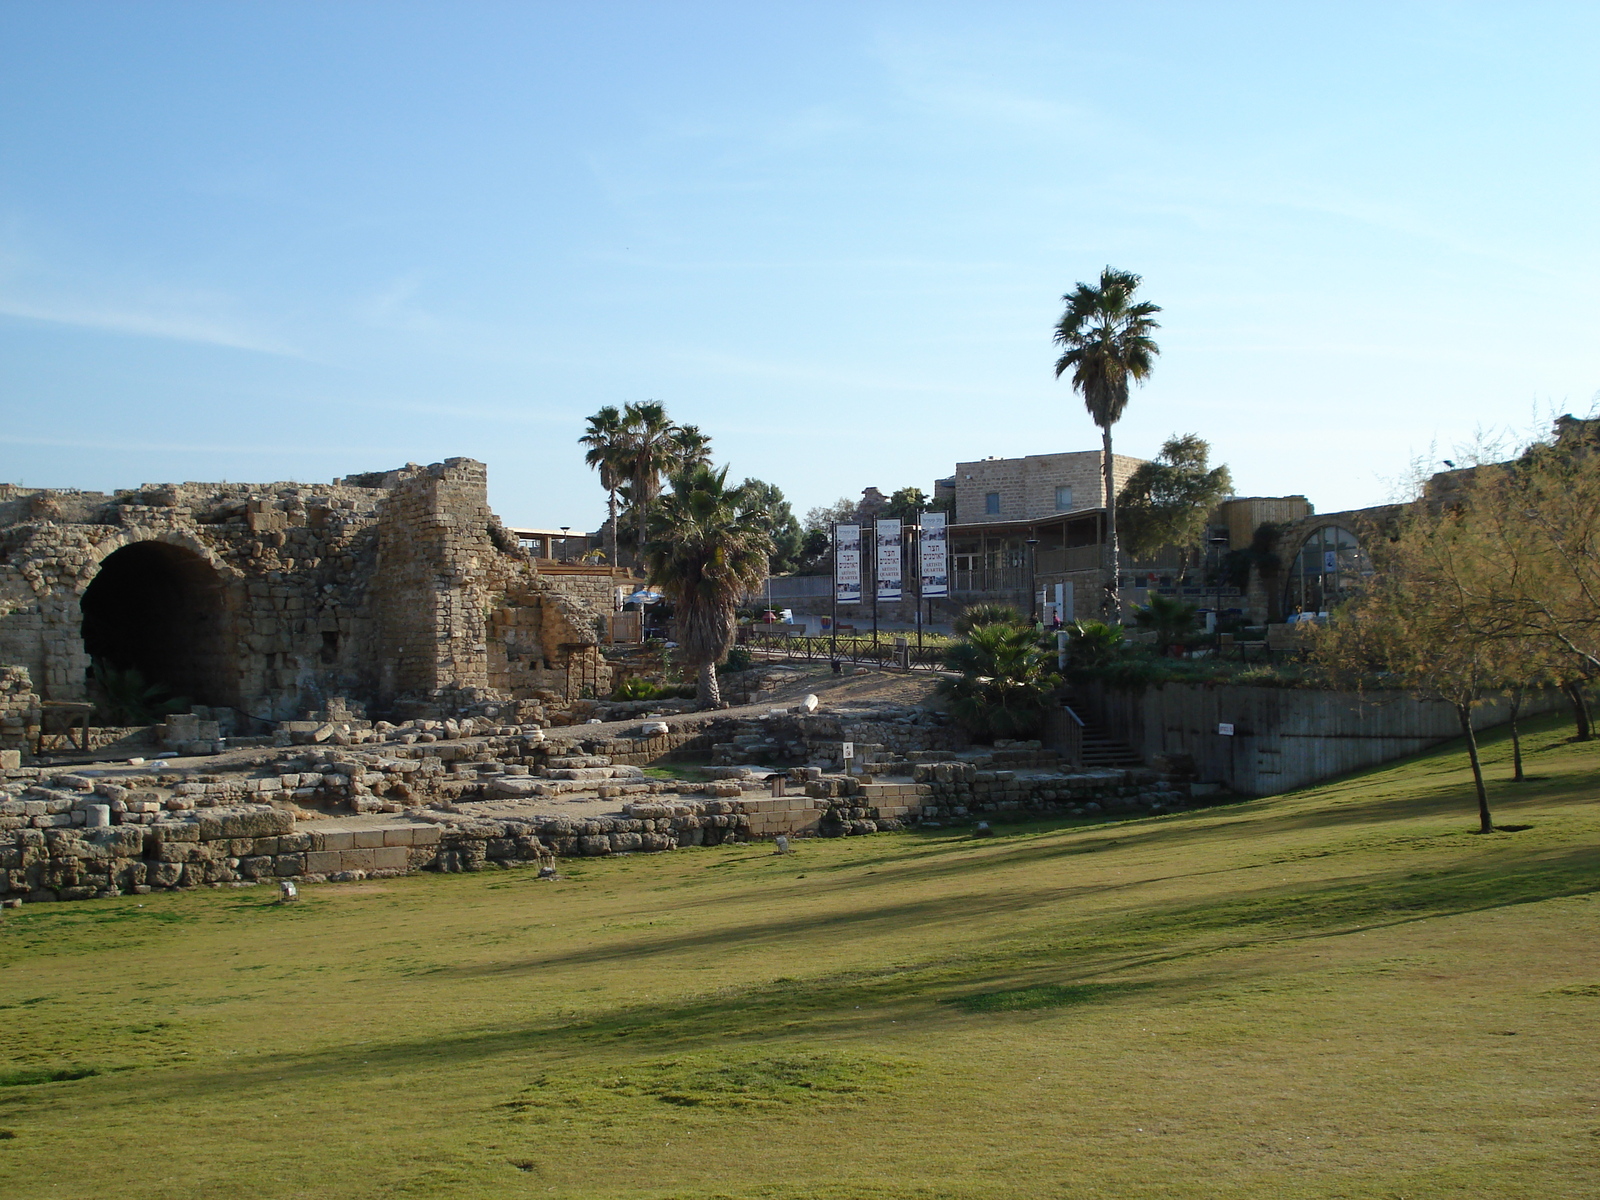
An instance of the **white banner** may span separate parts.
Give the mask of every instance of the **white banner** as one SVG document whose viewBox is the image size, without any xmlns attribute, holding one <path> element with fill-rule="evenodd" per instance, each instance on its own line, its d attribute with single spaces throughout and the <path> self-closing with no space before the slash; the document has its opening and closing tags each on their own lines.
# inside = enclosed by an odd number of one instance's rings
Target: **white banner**
<svg viewBox="0 0 1600 1200">
<path fill-rule="evenodd" d="M 879 519 L 876 523 L 877 566 L 876 575 L 876 596 L 879 601 L 900 601 L 903 591 L 903 572 L 900 534 L 901 522 L 897 519 Z"/>
<path fill-rule="evenodd" d="M 835 525 L 835 563 L 834 582 L 836 602 L 840 604 L 860 604 L 862 600 L 860 525 L 848 524 Z"/>
<path fill-rule="evenodd" d="M 947 518 L 944 512 L 926 512 L 921 517 L 922 531 L 920 551 L 921 596 L 925 598 L 945 597 L 949 596 Z"/>
</svg>

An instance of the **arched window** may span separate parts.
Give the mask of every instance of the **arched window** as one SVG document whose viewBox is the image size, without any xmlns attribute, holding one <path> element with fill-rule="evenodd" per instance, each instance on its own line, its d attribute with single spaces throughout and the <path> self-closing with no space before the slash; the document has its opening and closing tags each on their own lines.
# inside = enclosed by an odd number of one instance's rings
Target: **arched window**
<svg viewBox="0 0 1600 1200">
<path fill-rule="evenodd" d="M 1367 558 L 1354 534 L 1340 526 L 1326 525 L 1313 530 L 1303 543 L 1289 567 L 1285 593 L 1285 613 L 1305 612 L 1309 614 L 1324 613 L 1344 599 L 1359 580 L 1370 573 Z"/>
</svg>

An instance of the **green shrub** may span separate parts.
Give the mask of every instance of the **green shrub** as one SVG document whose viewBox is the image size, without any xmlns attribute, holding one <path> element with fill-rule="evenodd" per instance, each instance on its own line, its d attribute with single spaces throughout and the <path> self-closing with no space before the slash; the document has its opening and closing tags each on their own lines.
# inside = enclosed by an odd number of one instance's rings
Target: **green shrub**
<svg viewBox="0 0 1600 1200">
<path fill-rule="evenodd" d="M 748 648 L 741 646 L 734 646 L 729 651 L 726 658 L 717 668 L 718 674 L 735 673 L 751 669 L 754 664 L 754 659 Z"/>
<path fill-rule="evenodd" d="M 1013 625 L 1027 624 L 1027 618 L 1017 608 L 1001 603 L 983 602 L 967 606 L 953 623 L 953 631 L 959 637 L 964 637 L 977 627 L 994 624 Z"/>
<path fill-rule="evenodd" d="M 662 690 L 659 686 L 642 677 L 634 676 L 622 680 L 614 689 L 611 699 L 617 701 L 630 701 L 655 699 L 661 696 Z"/>
</svg>

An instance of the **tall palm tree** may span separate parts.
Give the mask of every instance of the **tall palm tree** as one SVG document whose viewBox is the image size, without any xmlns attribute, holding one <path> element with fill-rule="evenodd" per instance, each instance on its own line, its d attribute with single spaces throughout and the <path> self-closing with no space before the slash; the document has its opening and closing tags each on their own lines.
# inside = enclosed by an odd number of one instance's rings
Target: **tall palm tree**
<svg viewBox="0 0 1600 1200">
<path fill-rule="evenodd" d="M 587 447 L 584 463 L 599 472 L 601 485 L 608 491 L 608 558 L 613 567 L 617 562 L 617 489 L 629 475 L 626 455 L 626 431 L 623 416 L 617 407 L 607 405 L 589 418 L 586 433 L 577 440 Z"/>
<path fill-rule="evenodd" d="M 1120 418 L 1128 402 L 1130 382 L 1142 382 L 1150 372 L 1159 348 L 1150 335 L 1161 326 L 1151 318 L 1162 309 L 1151 302 L 1135 302 L 1134 295 L 1142 280 L 1138 274 L 1105 267 L 1096 286 L 1078 282 L 1074 291 L 1062 296 L 1067 308 L 1056 327 L 1053 341 L 1064 350 L 1054 366 L 1057 379 L 1071 368 L 1073 386 L 1081 395 L 1092 420 L 1102 430 L 1106 536 L 1103 563 L 1106 613 L 1113 620 L 1119 614 L 1118 589 L 1120 559 L 1116 525 L 1116 489 L 1114 484 L 1111 428 Z"/>
<path fill-rule="evenodd" d="M 677 470 L 682 451 L 677 439 L 682 430 L 668 416 L 664 406 L 655 400 L 640 403 L 630 402 L 625 405 L 623 420 L 627 476 L 632 486 L 632 497 L 637 519 L 638 544 L 642 547 L 647 540 L 647 520 L 649 509 L 659 494 L 661 477 Z"/>
<path fill-rule="evenodd" d="M 710 463 L 711 438 L 694 425 L 680 425 L 672 438 L 677 460 L 672 472 L 677 473 Z"/>
<path fill-rule="evenodd" d="M 649 538 L 643 546 L 649 581 L 673 601 L 676 613 L 675 630 L 683 661 L 698 670 L 698 700 L 702 707 L 717 708 L 721 702 L 715 668 L 732 646 L 735 630 L 735 608 L 742 597 L 761 587 L 774 546 L 752 510 L 752 498 L 743 487 L 727 487 L 726 468 L 718 472 L 703 464 L 673 477 L 670 490 L 650 512 Z"/>
</svg>

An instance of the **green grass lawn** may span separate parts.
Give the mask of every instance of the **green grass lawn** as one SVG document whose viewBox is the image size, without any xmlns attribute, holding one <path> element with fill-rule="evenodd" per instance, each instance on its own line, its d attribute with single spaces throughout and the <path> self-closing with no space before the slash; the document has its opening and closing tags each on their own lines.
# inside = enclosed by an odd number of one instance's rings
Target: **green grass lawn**
<svg viewBox="0 0 1600 1200">
<path fill-rule="evenodd" d="M 804 843 L 787 859 L 760 845 L 570 863 L 556 884 L 519 871 L 304 888 L 301 904 L 280 908 L 264 889 L 157 895 L 10 910 L 0 928 L 0 1197 L 375 1197 L 1310 1197 L 1600 1197 L 1600 744 L 1567 745 L 1568 727 L 1544 723 L 1530 739 L 1529 783 L 1494 783 L 1496 818 L 1527 829 L 1479 837 L 1462 755 L 1448 751 L 1289 796 L 1137 822 L 1011 825 L 985 841 L 952 830 Z M 1506 776 L 1507 745 L 1489 740 L 1490 771 Z"/>
</svg>

